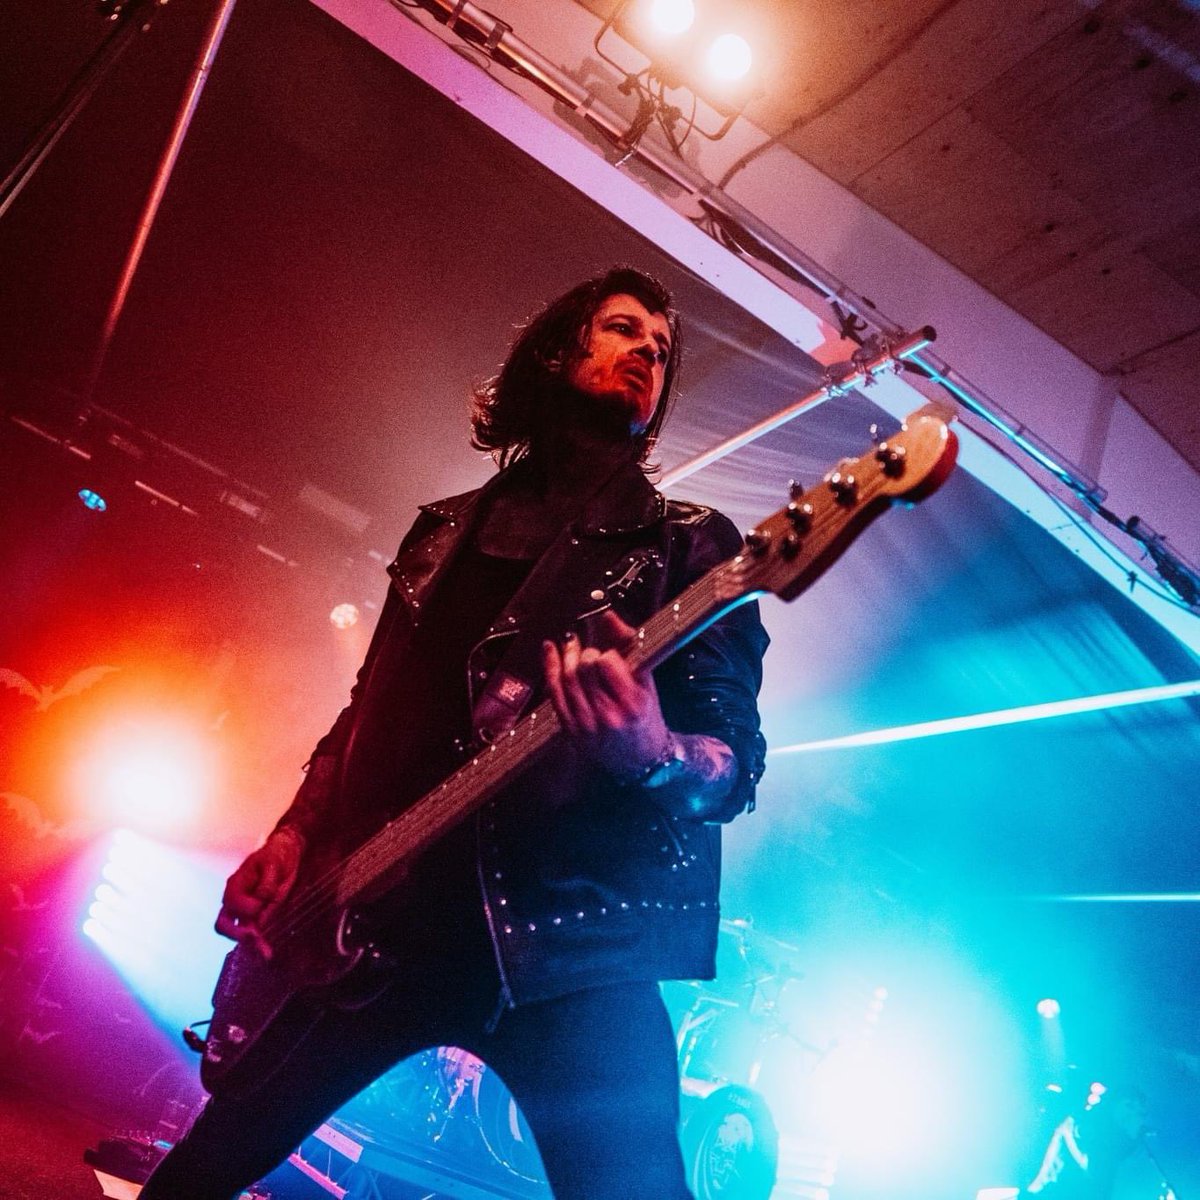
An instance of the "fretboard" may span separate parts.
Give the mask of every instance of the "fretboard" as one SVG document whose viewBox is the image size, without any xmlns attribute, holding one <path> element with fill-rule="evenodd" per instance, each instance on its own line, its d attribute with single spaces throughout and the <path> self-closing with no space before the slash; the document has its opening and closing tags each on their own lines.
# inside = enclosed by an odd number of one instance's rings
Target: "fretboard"
<svg viewBox="0 0 1200 1200">
<path fill-rule="evenodd" d="M 337 903 L 347 906 L 412 859 L 480 807 L 539 758 L 561 729 L 551 702 L 543 701 L 509 730 L 472 756 L 464 765 L 372 836 L 345 860 L 337 889 Z M 753 597 L 754 592 L 735 590 L 732 567 L 739 555 L 711 569 L 636 631 L 624 657 L 635 670 L 652 669 L 732 607 Z"/>
</svg>

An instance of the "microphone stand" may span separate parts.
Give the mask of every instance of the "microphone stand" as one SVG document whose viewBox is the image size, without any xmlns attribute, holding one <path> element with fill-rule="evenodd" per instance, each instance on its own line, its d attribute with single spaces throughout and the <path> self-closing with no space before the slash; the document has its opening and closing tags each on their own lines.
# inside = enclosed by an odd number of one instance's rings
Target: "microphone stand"
<svg viewBox="0 0 1200 1200">
<path fill-rule="evenodd" d="M 1139 1139 L 1142 1150 L 1153 1165 L 1160 1177 L 1160 1187 L 1159 1200 L 1181 1200 L 1178 1193 L 1170 1182 L 1167 1174 L 1161 1162 L 1152 1149 L 1147 1137 L 1144 1132 Z"/>
</svg>

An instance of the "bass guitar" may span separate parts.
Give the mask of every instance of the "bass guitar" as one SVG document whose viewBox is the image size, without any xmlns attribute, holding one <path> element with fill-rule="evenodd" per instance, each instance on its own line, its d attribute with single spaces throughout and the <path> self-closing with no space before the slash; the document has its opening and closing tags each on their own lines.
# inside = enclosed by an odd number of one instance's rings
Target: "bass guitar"
<svg viewBox="0 0 1200 1200">
<path fill-rule="evenodd" d="M 296 884 L 261 930 L 273 953 L 267 958 L 250 942 L 239 943 L 226 958 L 213 996 L 214 1012 L 207 1039 L 189 1038 L 203 1052 L 201 1079 L 210 1092 L 232 1085 L 250 1069 L 258 1079 L 264 1072 L 246 1065 L 252 1049 L 266 1042 L 265 1051 L 252 1056 L 256 1062 L 279 1062 L 320 1005 L 289 1005 L 296 996 L 328 996 L 330 1003 L 352 1003 L 353 994 L 372 995 L 383 985 L 371 983 L 372 965 L 378 980 L 382 955 L 362 933 L 358 910 L 396 885 L 414 859 L 528 768 L 560 733 L 551 703 L 545 700 L 496 740 L 476 751 L 463 766 L 347 854 L 323 856 L 318 847 L 306 859 Z M 897 433 L 875 443 L 859 458 L 842 460 L 809 490 L 792 484 L 788 503 L 747 533 L 743 549 L 699 578 L 635 632 L 625 656 L 634 669 L 652 669 L 733 607 L 769 592 L 789 602 L 824 571 L 866 525 L 895 502 L 910 504 L 935 491 L 955 465 L 957 441 L 942 409 L 931 405 L 911 415 Z"/>
</svg>

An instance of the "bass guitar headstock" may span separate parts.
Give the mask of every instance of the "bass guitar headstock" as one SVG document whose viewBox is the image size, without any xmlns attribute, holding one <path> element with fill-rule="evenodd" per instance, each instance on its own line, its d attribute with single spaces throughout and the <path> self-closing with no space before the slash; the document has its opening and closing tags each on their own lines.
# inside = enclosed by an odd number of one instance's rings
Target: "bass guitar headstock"
<svg viewBox="0 0 1200 1200">
<path fill-rule="evenodd" d="M 836 558 L 862 527 L 893 503 L 913 504 L 935 491 L 953 470 L 957 454 L 957 439 L 947 423 L 951 415 L 941 406 L 930 405 L 911 414 L 895 434 L 879 438 L 858 458 L 841 460 L 819 483 L 805 490 L 793 482 L 790 502 L 747 533 L 745 550 L 733 562 L 729 583 L 737 594 L 768 591 L 790 601 Z"/>
</svg>

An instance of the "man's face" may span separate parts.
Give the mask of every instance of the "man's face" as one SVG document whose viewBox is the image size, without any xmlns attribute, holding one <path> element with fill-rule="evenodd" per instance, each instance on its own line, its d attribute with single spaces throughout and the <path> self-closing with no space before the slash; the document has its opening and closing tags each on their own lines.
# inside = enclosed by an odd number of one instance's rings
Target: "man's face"
<svg viewBox="0 0 1200 1200">
<path fill-rule="evenodd" d="M 671 346 L 671 332 L 666 316 L 661 313 L 652 313 L 638 300 L 629 294 L 615 294 L 602 301 L 585 339 L 585 351 L 569 360 L 564 377 L 578 392 L 620 407 L 633 433 L 640 433 L 647 427 L 657 407 L 663 388 L 665 367 Z"/>
</svg>

